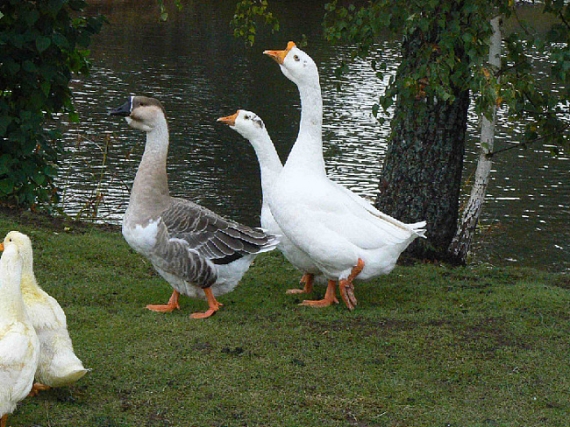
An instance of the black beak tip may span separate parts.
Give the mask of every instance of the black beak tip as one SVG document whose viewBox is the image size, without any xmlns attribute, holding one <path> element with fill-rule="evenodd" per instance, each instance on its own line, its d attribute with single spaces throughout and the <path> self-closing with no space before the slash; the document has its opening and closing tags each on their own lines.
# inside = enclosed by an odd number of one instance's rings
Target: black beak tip
<svg viewBox="0 0 570 427">
<path fill-rule="evenodd" d="M 109 115 L 121 116 L 126 117 L 130 115 L 131 105 L 130 99 L 129 101 L 128 101 L 122 105 L 109 111 Z"/>
<path fill-rule="evenodd" d="M 118 110 L 119 109 L 113 109 L 108 112 L 109 117 L 110 116 L 124 116 L 122 117 L 128 116 L 128 113 L 123 112 Z"/>
</svg>

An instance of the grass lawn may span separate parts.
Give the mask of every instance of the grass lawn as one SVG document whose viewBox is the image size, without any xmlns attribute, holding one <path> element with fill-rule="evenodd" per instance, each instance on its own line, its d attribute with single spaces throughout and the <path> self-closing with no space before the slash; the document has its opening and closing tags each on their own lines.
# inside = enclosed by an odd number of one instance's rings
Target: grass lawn
<svg viewBox="0 0 570 427">
<path fill-rule="evenodd" d="M 54 221 L 28 213 L 15 216 L 3 210 L 0 214 L 0 235 L 16 229 L 29 235 L 34 245 L 35 269 L 39 284 L 60 302 L 65 311 L 76 352 L 91 371 L 73 387 L 51 390 L 23 401 L 7 422 L 11 427 L 236 426 L 476 427 L 505 426 L 568 426 L 570 410 L 570 276 L 529 269 L 482 266 L 462 268 L 428 265 L 396 268 L 392 274 L 355 286 L 359 307 L 351 313 L 342 305 L 321 309 L 298 306 L 301 296 L 284 295 L 287 288 L 296 287 L 300 275 L 276 252 L 259 256 L 236 290 L 218 298 L 225 306 L 209 320 L 191 320 L 188 314 L 207 308 L 206 302 L 182 297 L 181 310 L 171 314 L 156 314 L 143 308 L 149 303 L 166 303 L 172 290 L 142 258 L 129 249 L 118 229 Z M 324 286 L 317 286 L 312 298 L 322 297 Z"/>
</svg>

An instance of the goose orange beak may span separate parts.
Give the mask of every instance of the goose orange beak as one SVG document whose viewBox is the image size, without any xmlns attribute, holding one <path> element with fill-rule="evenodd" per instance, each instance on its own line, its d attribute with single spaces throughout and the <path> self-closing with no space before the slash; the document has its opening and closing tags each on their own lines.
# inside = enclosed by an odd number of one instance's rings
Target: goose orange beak
<svg viewBox="0 0 570 427">
<path fill-rule="evenodd" d="M 0 242 L 0 252 L 4 251 L 4 247 L 3 243 Z"/>
<path fill-rule="evenodd" d="M 273 59 L 279 64 L 283 64 L 285 58 L 289 52 L 292 48 L 296 47 L 295 43 L 291 41 L 289 41 L 285 50 L 266 50 L 262 53 L 266 55 L 267 55 Z"/>
<path fill-rule="evenodd" d="M 218 118 L 217 121 L 228 125 L 231 126 L 235 126 L 235 121 L 238 115 L 240 110 L 238 110 L 235 114 L 228 116 Z"/>
</svg>

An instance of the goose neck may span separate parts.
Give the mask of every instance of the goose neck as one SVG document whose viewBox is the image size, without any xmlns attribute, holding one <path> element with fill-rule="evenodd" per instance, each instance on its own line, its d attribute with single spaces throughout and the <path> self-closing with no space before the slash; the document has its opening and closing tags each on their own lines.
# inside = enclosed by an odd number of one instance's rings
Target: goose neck
<svg viewBox="0 0 570 427">
<path fill-rule="evenodd" d="M 318 83 L 310 85 L 303 85 L 299 87 L 301 103 L 301 120 L 300 127 L 301 131 L 311 134 L 316 139 L 321 139 L 323 107 L 322 100 L 321 89 Z"/>
<path fill-rule="evenodd" d="M 260 168 L 261 182 L 262 192 L 265 194 L 272 186 L 282 169 L 282 164 L 278 154 L 268 134 L 265 131 L 264 135 L 257 136 L 251 139 L 250 142 L 256 154 Z"/>
<path fill-rule="evenodd" d="M 156 127 L 152 131 L 147 132 L 145 148 L 139 167 L 136 174 L 131 193 L 129 207 L 142 206 L 149 208 L 153 208 L 162 210 L 169 199 L 167 172 L 166 166 L 168 153 L 169 139 L 168 128 L 166 122 Z"/>
<path fill-rule="evenodd" d="M 2 283 L 0 283 L 0 324 L 2 323 L 2 319 L 15 319 L 21 321 L 26 319 L 26 313 L 22 295 L 20 283 L 21 281 L 21 274 L 11 271 L 12 267 L 10 266 L 6 269 L 2 269 Z"/>
<path fill-rule="evenodd" d="M 305 163 L 312 169 L 324 172 L 324 160 L 322 150 L 322 121 L 323 109 L 320 85 L 317 82 L 309 85 L 299 85 L 299 89 L 301 101 L 301 117 L 298 138 L 291 152 L 290 157 L 297 163 Z"/>
</svg>

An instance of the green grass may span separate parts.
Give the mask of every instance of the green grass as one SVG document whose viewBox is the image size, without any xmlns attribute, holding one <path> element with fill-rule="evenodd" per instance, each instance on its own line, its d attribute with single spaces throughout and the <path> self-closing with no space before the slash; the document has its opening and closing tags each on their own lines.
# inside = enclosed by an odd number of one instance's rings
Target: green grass
<svg viewBox="0 0 570 427">
<path fill-rule="evenodd" d="M 166 303 L 172 289 L 154 273 L 150 265 L 129 249 L 118 230 L 50 220 L 29 214 L 17 218 L 5 212 L 0 217 L 0 235 L 15 228 L 31 236 L 35 251 L 35 271 L 41 285 L 63 305 L 77 354 L 92 371 L 72 387 L 52 390 L 22 402 L 8 423 L 13 427 L 226 426 L 354 426 L 358 427 L 449 426 L 463 427 L 516 426 L 567 426 L 570 409 L 570 276 L 529 269 L 488 267 L 454 268 L 429 265 L 396 268 L 392 274 L 357 286 L 358 308 L 350 313 L 342 304 L 321 310 L 298 306 L 301 297 L 285 295 L 285 289 L 296 286 L 300 275 L 276 252 L 260 256 L 235 291 L 219 298 L 225 307 L 209 320 L 190 320 L 189 313 L 206 309 L 206 302 L 183 298 L 180 311 L 161 315 L 143 309 L 147 303 Z M 325 288 L 318 286 L 313 297 L 322 296 Z"/>
</svg>

